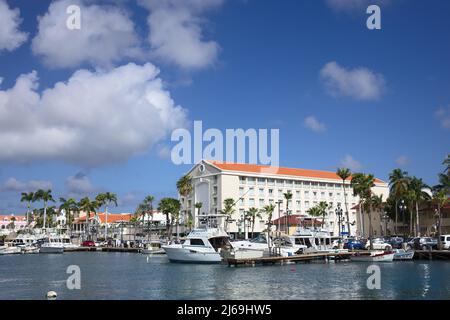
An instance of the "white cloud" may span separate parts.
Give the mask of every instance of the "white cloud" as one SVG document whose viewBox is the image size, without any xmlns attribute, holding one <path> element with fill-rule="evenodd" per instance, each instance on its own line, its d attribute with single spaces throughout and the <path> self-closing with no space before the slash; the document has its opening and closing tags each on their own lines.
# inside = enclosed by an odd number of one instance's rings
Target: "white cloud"
<svg viewBox="0 0 450 320">
<path fill-rule="evenodd" d="M 361 163 L 353 158 L 351 155 L 346 155 L 341 161 L 341 165 L 344 167 L 351 169 L 353 171 L 357 171 L 361 169 L 362 167 Z"/>
<path fill-rule="evenodd" d="M 333 60 L 325 65 L 320 72 L 320 75 L 326 86 L 328 93 L 334 96 L 346 96 L 361 100 L 372 100 L 380 98 L 384 90 L 385 81 L 383 76 L 363 67 L 348 69 L 342 67 Z"/>
<path fill-rule="evenodd" d="M 314 116 L 309 116 L 304 119 L 304 126 L 310 129 L 315 132 L 323 132 L 327 129 L 326 128 L 325 124 L 316 119 Z"/>
<path fill-rule="evenodd" d="M 327 5 L 331 8 L 338 12 L 350 12 L 361 11 L 361 13 L 365 13 L 365 9 L 370 5 L 374 4 L 379 5 L 385 5 L 390 3 L 390 0 L 326 0 Z"/>
<path fill-rule="evenodd" d="M 105 72 L 81 70 L 74 73 L 67 82 L 57 82 L 53 88 L 46 89 L 40 95 L 37 91 L 38 81 L 36 72 L 20 76 L 13 87 L 4 91 L 0 90 L 0 161 L 29 162 L 44 160 L 62 160 L 70 163 L 91 166 L 124 161 L 135 155 L 147 152 L 151 147 L 165 138 L 172 130 L 186 125 L 186 110 L 174 104 L 169 92 L 164 89 L 161 81 L 158 77 L 159 70 L 149 63 L 141 66 L 131 63 Z"/>
<path fill-rule="evenodd" d="M 95 191 L 96 189 L 91 183 L 89 179 L 84 173 L 80 172 L 73 176 L 69 176 L 66 180 L 66 186 L 70 194 L 75 194 L 79 195 L 80 194 L 85 195 L 83 194 L 88 194 Z"/>
<path fill-rule="evenodd" d="M 409 164 L 409 160 L 407 156 L 402 155 L 400 156 L 395 160 L 396 164 L 400 166 L 404 166 Z"/>
<path fill-rule="evenodd" d="M 136 33 L 134 25 L 127 12 L 118 6 L 88 4 L 82 0 L 59 0 L 51 3 L 46 14 L 38 18 L 38 32 L 32 43 L 32 50 L 34 54 L 43 58 L 45 64 L 50 67 L 59 68 L 75 67 L 85 63 L 89 63 L 95 66 L 109 67 L 115 62 L 119 61 L 123 58 L 138 57 L 142 55 L 139 38 Z M 69 15 L 65 12 L 69 5 L 78 5 L 81 10 L 81 30 L 71 30 L 65 25 Z"/>
<path fill-rule="evenodd" d="M 194 69 L 206 67 L 215 63 L 219 50 L 219 45 L 214 41 L 205 40 L 203 35 L 202 24 L 203 20 L 202 15 L 205 11 L 220 7 L 224 0 L 139 0 L 139 3 L 150 11 L 148 18 L 148 24 L 150 29 L 149 40 L 154 55 L 164 61 L 186 69 Z"/>
<path fill-rule="evenodd" d="M 439 120 L 442 127 L 442 128 L 446 129 L 450 129 L 450 106 L 446 108 L 439 108 L 435 113 L 435 115 L 438 119 Z"/>
<path fill-rule="evenodd" d="M 31 191 L 35 191 L 39 189 L 45 189 L 43 190 L 52 189 L 52 184 L 50 181 L 36 180 L 32 180 L 24 182 L 19 181 L 16 178 L 10 177 L 4 184 L 1 189 L 4 191 L 27 192 Z"/>
<path fill-rule="evenodd" d="M 20 17 L 20 13 L 19 9 L 15 9 L 9 8 L 8 3 L 4 0 L 0 0 L 0 51 L 4 50 L 11 51 L 15 50 L 23 44 L 28 38 L 28 34 L 19 30 L 19 27 L 22 21 Z"/>
</svg>

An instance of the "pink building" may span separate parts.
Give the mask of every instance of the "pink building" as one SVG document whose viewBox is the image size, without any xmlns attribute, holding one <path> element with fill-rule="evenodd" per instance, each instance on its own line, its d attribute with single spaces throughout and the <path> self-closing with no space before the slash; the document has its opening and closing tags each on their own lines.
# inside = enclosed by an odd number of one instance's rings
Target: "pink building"
<svg viewBox="0 0 450 320">
<path fill-rule="evenodd" d="M 16 216 L 12 214 L 10 215 L 0 215 L 0 234 L 7 232 L 12 230 L 12 222 L 14 222 L 14 230 L 16 231 L 25 228 L 27 223 L 26 222 L 26 217 L 24 216 Z"/>
</svg>

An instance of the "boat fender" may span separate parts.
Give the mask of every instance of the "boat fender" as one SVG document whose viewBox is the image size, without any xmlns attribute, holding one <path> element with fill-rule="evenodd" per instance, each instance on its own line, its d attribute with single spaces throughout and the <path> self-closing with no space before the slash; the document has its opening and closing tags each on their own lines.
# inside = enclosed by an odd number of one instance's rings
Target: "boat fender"
<svg viewBox="0 0 450 320">
<path fill-rule="evenodd" d="M 47 296 L 46 294 L 47 299 L 55 299 L 57 297 L 57 293 L 54 291 L 51 291 L 47 292 Z"/>
</svg>

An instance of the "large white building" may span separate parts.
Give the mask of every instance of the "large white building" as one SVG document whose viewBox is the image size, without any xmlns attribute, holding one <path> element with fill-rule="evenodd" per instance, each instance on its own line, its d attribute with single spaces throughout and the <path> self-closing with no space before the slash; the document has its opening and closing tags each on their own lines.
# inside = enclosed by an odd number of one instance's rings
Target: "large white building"
<svg viewBox="0 0 450 320">
<path fill-rule="evenodd" d="M 344 195 L 342 181 L 334 172 L 265 166 L 249 164 L 242 164 L 203 160 L 186 173 L 192 177 L 193 191 L 186 200 L 180 195 L 183 208 L 194 217 L 196 228 L 200 225 L 202 220 L 197 215 L 220 213 L 224 206 L 223 201 L 228 198 L 235 199 L 235 212 L 232 216 L 232 222 L 228 224 L 227 230 L 233 237 L 244 232 L 243 216 L 246 211 L 253 207 L 260 209 L 269 204 L 275 204 L 276 208 L 273 214 L 273 219 L 286 215 L 286 201 L 283 194 L 289 191 L 293 194 L 288 207 L 291 215 L 298 214 L 308 218 L 307 210 L 322 201 L 328 202 L 330 206 L 324 227 L 335 235 L 339 234 L 338 219 L 335 210 L 339 204 L 345 214 Z M 358 224 L 361 220 L 354 208 L 360 200 L 353 195 L 349 179 L 346 183 L 347 202 L 349 210 L 350 230 L 350 235 L 361 235 L 361 230 Z M 377 178 L 372 192 L 377 195 L 382 194 L 385 200 L 389 194 L 388 185 Z M 260 232 L 267 228 L 267 217 L 263 217 L 255 222 L 254 232 Z M 194 207 L 197 202 L 203 203 L 200 211 Z M 342 232 L 348 232 L 346 224 Z M 277 201 L 282 201 L 279 207 Z"/>
</svg>

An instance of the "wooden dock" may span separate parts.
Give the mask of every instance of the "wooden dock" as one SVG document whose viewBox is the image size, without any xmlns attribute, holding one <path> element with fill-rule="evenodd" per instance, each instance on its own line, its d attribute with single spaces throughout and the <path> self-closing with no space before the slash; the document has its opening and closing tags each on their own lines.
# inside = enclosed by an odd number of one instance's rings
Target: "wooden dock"
<svg viewBox="0 0 450 320">
<path fill-rule="evenodd" d="M 416 250 L 413 259 L 416 260 L 450 260 L 450 250 Z"/>
<path fill-rule="evenodd" d="M 123 252 L 136 253 L 140 253 L 141 249 L 142 248 L 132 248 L 112 247 L 79 247 L 77 248 L 68 248 L 63 251 L 66 252 Z"/>
<path fill-rule="evenodd" d="M 272 256 L 257 258 L 240 259 L 232 258 L 228 258 L 224 261 L 230 266 L 244 266 L 267 265 L 273 265 L 277 264 L 281 265 L 288 264 L 292 264 L 302 262 L 310 262 L 316 260 L 320 260 L 327 261 L 331 259 L 338 260 L 348 259 L 356 252 L 346 252 L 332 253 L 319 252 L 315 253 L 309 253 L 289 256 L 285 257 L 279 256 Z"/>
</svg>

